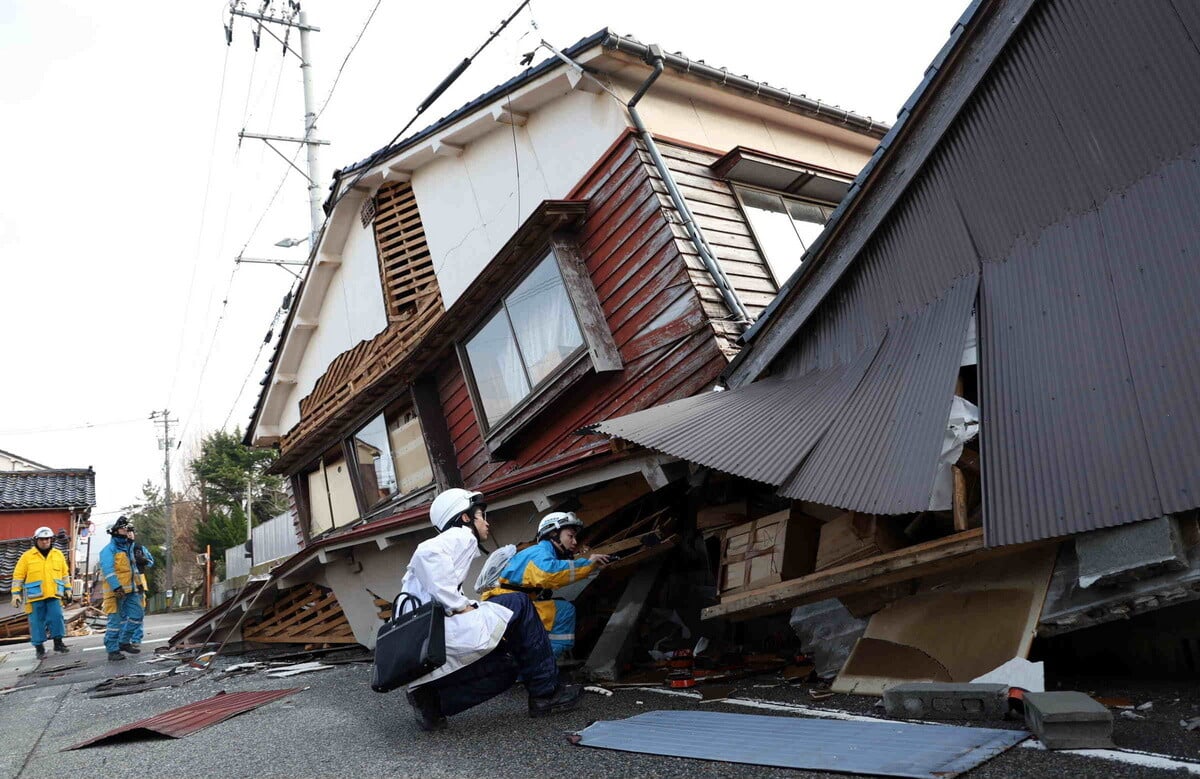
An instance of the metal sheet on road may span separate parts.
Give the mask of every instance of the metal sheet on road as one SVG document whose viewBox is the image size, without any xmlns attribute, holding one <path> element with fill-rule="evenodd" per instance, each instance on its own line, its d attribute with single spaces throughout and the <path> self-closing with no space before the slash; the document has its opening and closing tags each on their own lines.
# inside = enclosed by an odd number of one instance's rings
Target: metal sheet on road
<svg viewBox="0 0 1200 779">
<path fill-rule="evenodd" d="M 928 779 L 952 777 L 969 770 L 1024 740 L 1029 734 L 1020 731 L 940 725 L 922 725 L 900 722 L 863 722 L 692 711 L 655 711 L 616 721 L 596 722 L 580 732 L 580 745 L 624 751 L 756 765 Z"/>
</svg>

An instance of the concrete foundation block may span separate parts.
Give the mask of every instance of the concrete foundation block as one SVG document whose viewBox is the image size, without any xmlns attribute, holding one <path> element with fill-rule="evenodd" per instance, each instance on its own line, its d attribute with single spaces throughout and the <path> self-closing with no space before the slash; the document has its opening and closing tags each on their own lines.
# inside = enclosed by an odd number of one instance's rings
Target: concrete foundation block
<svg viewBox="0 0 1200 779">
<path fill-rule="evenodd" d="M 1171 514 L 1157 518 L 1088 533 L 1077 536 L 1075 543 L 1079 564 L 1079 585 L 1083 588 L 1094 586 L 1109 586 L 1133 581 L 1189 567 L 1183 530 L 1178 519 Z"/>
<path fill-rule="evenodd" d="M 974 720 L 991 720 L 1002 719 L 1008 711 L 1009 685 L 986 683 L 922 683 L 899 684 L 884 690 L 883 697 L 886 712 L 890 717 L 914 719 Z"/>
<path fill-rule="evenodd" d="M 1113 716 L 1107 708 L 1082 692 L 1058 692 L 1028 693 L 1024 696 L 1026 725 L 1048 749 L 1112 748 Z"/>
</svg>

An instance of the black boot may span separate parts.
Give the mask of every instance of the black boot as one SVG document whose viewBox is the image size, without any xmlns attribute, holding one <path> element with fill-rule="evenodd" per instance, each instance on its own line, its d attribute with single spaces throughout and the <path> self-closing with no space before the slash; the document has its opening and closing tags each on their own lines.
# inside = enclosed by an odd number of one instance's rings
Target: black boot
<svg viewBox="0 0 1200 779">
<path fill-rule="evenodd" d="M 70 649 L 65 645 L 62 638 L 54 638 L 53 641 L 53 647 L 55 652 L 62 653 L 69 653 Z"/>
<path fill-rule="evenodd" d="M 119 652 L 108 652 L 108 661 L 112 662 L 119 661 L 126 659 L 125 655 L 118 651 Z"/>
<path fill-rule="evenodd" d="M 43 644 L 38 644 L 34 645 L 35 649 L 36 657 L 39 660 L 46 658 L 46 650 Z"/>
<path fill-rule="evenodd" d="M 130 654 L 136 654 L 140 653 L 140 649 L 136 646 L 132 644 L 125 643 L 119 645 L 120 650 Z"/>
<path fill-rule="evenodd" d="M 530 695 L 529 700 L 529 716 L 534 718 L 572 710 L 578 706 L 583 693 L 582 687 L 578 685 L 564 685 L 560 683 L 550 695 L 538 697 Z"/>
<path fill-rule="evenodd" d="M 447 719 L 442 715 L 436 690 L 423 686 L 413 691 L 407 691 L 406 697 L 413 710 L 415 719 L 420 728 L 425 731 L 434 731 L 447 729 Z"/>
</svg>

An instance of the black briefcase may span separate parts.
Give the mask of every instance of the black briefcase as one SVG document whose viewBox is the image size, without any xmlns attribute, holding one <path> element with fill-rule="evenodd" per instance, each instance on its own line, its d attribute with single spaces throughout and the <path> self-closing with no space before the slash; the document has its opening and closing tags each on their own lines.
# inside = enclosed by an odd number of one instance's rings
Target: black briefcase
<svg viewBox="0 0 1200 779">
<path fill-rule="evenodd" d="M 405 685 L 431 672 L 446 662 L 444 623 L 446 611 L 435 598 L 422 605 L 417 597 L 401 592 L 393 602 L 392 617 L 378 630 L 371 686 L 375 692 L 386 693 Z"/>
</svg>

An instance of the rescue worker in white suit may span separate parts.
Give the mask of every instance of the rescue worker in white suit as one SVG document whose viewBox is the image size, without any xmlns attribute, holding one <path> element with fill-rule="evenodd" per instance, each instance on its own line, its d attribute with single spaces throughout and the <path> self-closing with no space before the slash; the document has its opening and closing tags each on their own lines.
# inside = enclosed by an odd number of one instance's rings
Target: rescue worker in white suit
<svg viewBox="0 0 1200 779">
<path fill-rule="evenodd" d="M 561 685 L 549 639 L 531 599 L 519 592 L 501 595 L 484 602 L 470 601 L 460 589 L 473 560 L 483 553 L 479 544 L 488 538 L 489 531 L 483 494 L 455 488 L 439 493 L 430 507 L 430 520 L 440 534 L 417 545 L 401 585 L 401 591 L 415 596 L 423 603 L 435 598 L 445 609 L 446 664 L 409 684 L 408 697 L 418 724 L 425 731 L 446 728 L 446 717 L 473 707 L 510 688 L 520 674 L 527 688 L 529 716 L 538 717 L 576 708 L 583 691 L 578 685 Z"/>
</svg>

